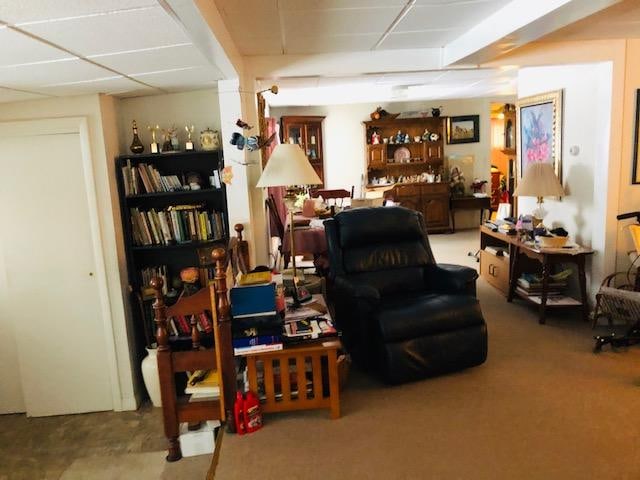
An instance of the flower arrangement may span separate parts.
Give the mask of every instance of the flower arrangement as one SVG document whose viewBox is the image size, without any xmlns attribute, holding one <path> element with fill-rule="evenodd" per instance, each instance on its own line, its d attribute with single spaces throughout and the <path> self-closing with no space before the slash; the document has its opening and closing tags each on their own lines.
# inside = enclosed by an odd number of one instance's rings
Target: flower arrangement
<svg viewBox="0 0 640 480">
<path fill-rule="evenodd" d="M 542 120 L 543 111 L 536 113 L 531 111 L 527 117 L 528 122 L 524 127 L 525 138 L 527 139 L 526 146 L 526 157 L 528 162 L 543 162 L 549 159 L 551 151 L 550 145 L 551 137 L 550 133 L 545 130 Z"/>
</svg>

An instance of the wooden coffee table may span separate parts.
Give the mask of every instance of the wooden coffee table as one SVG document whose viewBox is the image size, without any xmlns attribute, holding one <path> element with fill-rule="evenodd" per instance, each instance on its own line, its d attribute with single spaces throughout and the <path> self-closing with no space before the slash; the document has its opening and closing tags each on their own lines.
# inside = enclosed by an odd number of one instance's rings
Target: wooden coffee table
<svg viewBox="0 0 640 480">
<path fill-rule="evenodd" d="M 246 355 L 248 382 L 251 390 L 260 394 L 262 411 L 266 413 L 314 409 L 329 409 L 331 419 L 340 418 L 338 360 L 338 351 L 341 347 L 340 340 L 332 338 L 326 341 L 318 340 L 312 343 L 288 347 L 281 351 L 257 353 Z M 300 392 L 298 384 L 299 372 L 304 372 L 304 391 Z M 262 372 L 264 388 L 260 389 L 259 373 Z"/>
</svg>

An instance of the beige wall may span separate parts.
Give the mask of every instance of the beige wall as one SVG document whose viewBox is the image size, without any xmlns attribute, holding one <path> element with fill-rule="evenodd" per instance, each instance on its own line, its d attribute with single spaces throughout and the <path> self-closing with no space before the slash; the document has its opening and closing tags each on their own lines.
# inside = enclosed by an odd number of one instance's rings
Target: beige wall
<svg viewBox="0 0 640 480">
<path fill-rule="evenodd" d="M 270 115 L 279 119 L 282 115 L 321 115 L 326 117 L 323 124 L 325 178 L 326 188 L 345 188 L 350 191 L 351 185 L 355 186 L 356 195 L 360 194 L 361 177 L 366 174 L 366 154 L 365 131 L 362 122 L 370 119 L 370 114 L 379 105 L 374 103 L 366 104 L 296 107 L 271 107 Z M 478 98 L 471 99 L 381 103 L 382 107 L 393 113 L 405 111 L 428 110 L 433 106 L 443 106 L 442 114 L 448 116 L 480 114 L 480 141 L 476 143 L 453 145 L 445 145 L 444 149 L 445 155 L 471 155 L 475 156 L 474 177 L 490 181 L 490 164 L 491 160 L 490 141 L 490 104 L 492 99 Z M 477 227 L 477 212 L 462 211 L 456 215 L 456 224 L 461 228 Z M 513 101 L 512 97 L 501 101 Z"/>
<path fill-rule="evenodd" d="M 221 121 L 217 89 L 206 89 L 186 92 L 128 98 L 117 100 L 117 112 L 119 143 L 119 154 L 130 153 L 129 149 L 132 139 L 131 121 L 136 119 L 140 138 L 145 147 L 145 154 L 150 152 L 151 135 L 146 127 L 158 125 L 162 128 L 169 128 L 174 125 L 178 128 L 178 136 L 183 146 L 188 134 L 183 128 L 187 125 L 195 125 L 194 137 L 197 149 L 199 145 L 199 132 L 209 127 L 215 130 L 220 130 Z M 157 141 L 162 142 L 161 134 Z"/>
<path fill-rule="evenodd" d="M 120 222 L 117 216 L 117 197 L 113 197 L 115 178 L 110 171 L 113 161 L 111 153 L 107 148 L 107 143 L 113 148 L 114 141 L 113 132 L 113 112 L 106 112 L 106 120 L 111 126 L 107 128 L 107 133 L 103 133 L 103 118 L 100 105 L 108 105 L 109 101 L 97 95 L 87 95 L 23 102 L 7 103 L 0 106 L 0 121 L 28 120 L 67 117 L 85 117 L 88 123 L 99 219 L 105 266 L 114 334 L 119 381 L 122 403 L 115 409 L 136 409 L 136 392 L 134 385 L 129 350 L 129 341 L 127 331 L 127 322 L 124 305 L 127 297 L 122 288 L 118 257 L 118 243 L 121 236 L 119 229 Z"/>
</svg>

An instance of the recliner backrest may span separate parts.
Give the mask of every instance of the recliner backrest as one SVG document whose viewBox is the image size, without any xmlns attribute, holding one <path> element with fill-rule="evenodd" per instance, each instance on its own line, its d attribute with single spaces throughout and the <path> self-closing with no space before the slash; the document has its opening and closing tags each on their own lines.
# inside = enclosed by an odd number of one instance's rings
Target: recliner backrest
<svg viewBox="0 0 640 480">
<path fill-rule="evenodd" d="M 426 235 L 424 222 L 421 213 L 399 207 L 375 207 L 349 210 L 340 213 L 325 223 L 325 228 L 331 260 L 332 275 L 345 275 L 371 285 L 378 289 L 382 295 L 403 291 L 417 291 L 423 287 L 423 266 L 435 263 Z"/>
</svg>

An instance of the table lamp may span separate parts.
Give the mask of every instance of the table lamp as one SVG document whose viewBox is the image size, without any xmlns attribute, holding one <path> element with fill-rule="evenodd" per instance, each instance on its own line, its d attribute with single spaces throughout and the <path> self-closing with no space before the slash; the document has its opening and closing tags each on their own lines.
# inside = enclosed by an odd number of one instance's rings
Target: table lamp
<svg viewBox="0 0 640 480">
<path fill-rule="evenodd" d="M 256 186 L 260 188 L 273 187 L 287 187 L 287 193 L 284 199 L 289 215 L 291 251 L 294 277 L 297 277 L 293 229 L 294 225 L 293 213 L 296 196 L 297 186 L 322 184 L 321 180 L 309 162 L 304 152 L 298 144 L 278 144 L 271 154 L 259 180 Z"/>
<path fill-rule="evenodd" d="M 548 163 L 535 162 L 530 164 L 527 168 L 514 193 L 514 196 L 527 197 L 537 197 L 537 207 L 532 213 L 535 217 L 541 221 L 544 217 L 546 213 L 543 207 L 543 197 L 549 197 L 554 196 L 561 197 L 566 195 L 566 194 L 558 178 L 555 173 L 552 165 Z"/>
</svg>

